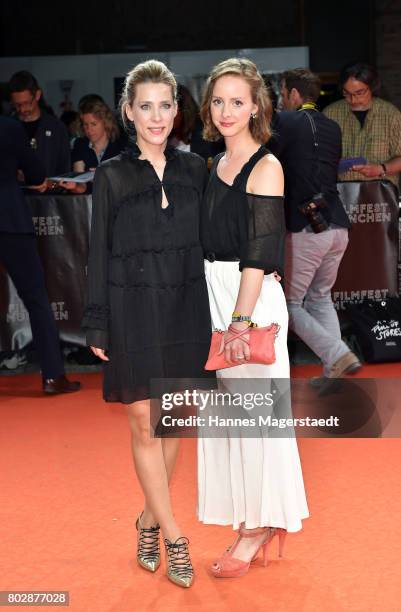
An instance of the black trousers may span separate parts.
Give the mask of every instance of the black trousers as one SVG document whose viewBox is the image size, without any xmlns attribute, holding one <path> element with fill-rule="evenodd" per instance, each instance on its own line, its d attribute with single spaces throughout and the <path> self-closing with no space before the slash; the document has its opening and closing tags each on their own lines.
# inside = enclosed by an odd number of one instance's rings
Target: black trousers
<svg viewBox="0 0 401 612">
<path fill-rule="evenodd" d="M 14 284 L 19 295 L 29 314 L 34 345 L 38 354 L 42 373 L 45 378 L 55 378 L 64 372 L 64 366 L 60 348 L 58 332 L 46 288 L 43 269 L 38 252 L 35 235 L 25 234 L 12 234 L 0 233 L 0 260 L 6 269 Z"/>
</svg>

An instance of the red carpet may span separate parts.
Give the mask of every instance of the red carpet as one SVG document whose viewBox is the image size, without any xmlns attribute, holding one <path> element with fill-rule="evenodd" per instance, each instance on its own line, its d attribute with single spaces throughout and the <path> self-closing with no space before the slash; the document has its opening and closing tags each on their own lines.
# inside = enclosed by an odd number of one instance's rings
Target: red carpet
<svg viewBox="0 0 401 612">
<path fill-rule="evenodd" d="M 172 585 L 164 575 L 164 563 L 154 576 L 136 566 L 134 520 L 141 509 L 142 501 L 131 462 L 128 427 L 123 406 L 106 404 L 100 398 L 100 375 L 80 375 L 84 388 L 82 392 L 69 396 L 43 397 L 38 390 L 39 376 L 0 377 L 1 429 L 0 590 L 67 590 L 71 593 L 69 610 L 83 612 L 124 612 L 208 610 L 225 611 L 343 611 L 400 610 L 401 590 L 400 582 L 401 502 L 399 487 L 401 468 L 401 445 L 399 439 L 300 439 L 299 445 L 311 518 L 305 521 L 303 531 L 287 537 L 284 560 L 277 560 L 277 541 L 272 544 L 268 568 L 256 562 L 247 575 L 239 579 L 216 580 L 208 572 L 208 564 L 233 540 L 232 529 L 200 525 L 196 519 L 196 460 L 194 440 L 183 440 L 172 488 L 172 494 L 178 520 L 191 542 L 191 551 L 196 573 L 195 585 L 188 591 Z M 363 376 L 401 376 L 401 364 L 364 368 Z M 295 376 L 308 376 L 319 372 L 318 366 L 294 369 Z M 35 607 L 41 611 L 56 608 Z"/>
</svg>

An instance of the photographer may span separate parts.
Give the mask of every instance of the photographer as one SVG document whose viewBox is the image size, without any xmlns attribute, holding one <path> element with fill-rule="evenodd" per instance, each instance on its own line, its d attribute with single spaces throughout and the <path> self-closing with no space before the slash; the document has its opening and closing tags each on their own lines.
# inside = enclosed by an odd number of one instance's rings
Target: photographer
<svg viewBox="0 0 401 612">
<path fill-rule="evenodd" d="M 290 327 L 316 354 L 323 362 L 323 378 L 335 378 L 357 371 L 361 366 L 359 360 L 342 340 L 338 318 L 331 299 L 331 289 L 335 281 L 340 263 L 348 243 L 348 230 L 350 224 L 337 191 L 337 169 L 341 154 L 341 131 L 338 125 L 317 110 L 316 101 L 320 92 L 320 82 L 317 76 L 304 68 L 284 72 L 281 87 L 282 104 L 286 110 L 277 115 L 273 126 L 274 136 L 269 143 L 269 149 L 282 161 L 285 177 L 285 210 L 287 231 L 286 246 L 286 292 Z"/>
</svg>

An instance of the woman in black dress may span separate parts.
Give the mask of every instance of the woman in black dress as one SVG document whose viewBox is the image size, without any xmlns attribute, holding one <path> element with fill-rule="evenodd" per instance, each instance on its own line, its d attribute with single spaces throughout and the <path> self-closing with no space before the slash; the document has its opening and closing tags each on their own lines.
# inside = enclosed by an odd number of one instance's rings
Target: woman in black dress
<svg viewBox="0 0 401 612">
<path fill-rule="evenodd" d="M 137 520 L 138 540 L 137 561 L 145 569 L 156 571 L 160 563 L 159 532 L 161 527 L 165 540 L 168 578 L 178 585 L 188 587 L 194 578 L 188 551 L 188 539 L 183 536 L 175 520 L 171 506 L 168 483 L 172 473 L 177 452 L 177 440 L 150 437 L 150 415 L 151 379 L 198 378 L 209 375 L 202 369 L 208 356 L 211 328 L 202 252 L 199 240 L 199 210 L 207 175 L 204 161 L 195 154 L 178 151 L 166 145 L 177 111 L 175 78 L 162 62 L 150 60 L 137 66 L 127 75 L 121 105 L 123 120 L 130 133 L 135 128 L 136 135 L 126 152 L 101 164 L 97 169 L 94 183 L 92 232 L 89 262 L 89 300 L 84 319 L 88 341 L 94 353 L 105 361 L 103 394 L 105 401 L 126 403 L 132 438 L 132 452 L 137 475 L 145 497 L 145 508 Z"/>
</svg>

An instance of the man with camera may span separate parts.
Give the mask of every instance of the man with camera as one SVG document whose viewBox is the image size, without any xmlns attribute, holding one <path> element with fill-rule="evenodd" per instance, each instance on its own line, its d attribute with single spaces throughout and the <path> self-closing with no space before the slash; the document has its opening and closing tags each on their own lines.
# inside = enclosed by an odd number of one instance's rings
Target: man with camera
<svg viewBox="0 0 401 612">
<path fill-rule="evenodd" d="M 347 246 L 350 223 L 339 196 L 336 185 L 338 164 L 341 157 L 341 131 L 338 125 L 317 110 L 316 103 L 320 93 L 320 82 L 318 77 L 308 70 L 299 68 L 285 72 L 282 77 L 281 92 L 283 106 L 286 110 L 276 115 L 273 125 L 274 138 L 269 142 L 269 148 L 281 161 L 285 176 L 285 212 L 287 229 L 285 282 L 290 327 L 315 353 L 323 362 L 323 378 L 336 378 L 360 370 L 361 364 L 356 356 L 342 340 L 338 318 L 331 297 L 331 289 L 336 279 L 339 266 Z"/>
</svg>

